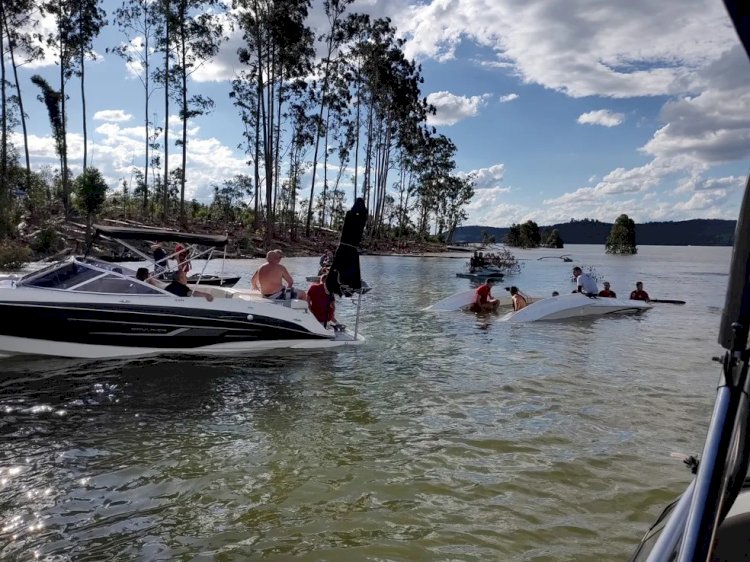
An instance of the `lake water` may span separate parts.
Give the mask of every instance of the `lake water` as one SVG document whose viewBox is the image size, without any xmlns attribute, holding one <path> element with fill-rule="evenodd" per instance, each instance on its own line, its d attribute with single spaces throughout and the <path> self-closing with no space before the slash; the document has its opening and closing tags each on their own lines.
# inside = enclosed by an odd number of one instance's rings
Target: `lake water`
<svg viewBox="0 0 750 562">
<path fill-rule="evenodd" d="M 371 561 L 625 560 L 659 512 L 690 480 L 689 472 L 670 452 L 700 453 L 721 369 L 710 359 L 722 351 L 716 341 L 732 249 L 724 248 L 640 246 L 637 256 L 606 256 L 601 246 L 569 246 L 562 250 L 517 251 L 524 270 L 505 281 L 534 296 L 571 291 L 571 263 L 538 257 L 571 254 L 576 263 L 591 267 L 623 297 L 642 279 L 652 298 L 685 299 L 687 305 L 658 304 L 645 314 L 582 321 L 509 325 L 463 313 L 429 313 L 422 308 L 471 284 L 454 276 L 466 259 L 387 257 L 362 257 L 363 277 L 376 288 L 363 299 L 360 331 L 368 338 L 364 346 L 325 352 L 285 352 L 241 358 L 176 358 L 89 362 L 43 358 L 0 361 L 0 560 L 244 560 Z M 317 258 L 289 258 L 284 261 L 297 280 L 316 271 Z M 241 287 L 260 261 L 228 261 L 225 273 L 242 273 Z M 336 316 L 351 327 L 355 308 L 349 301 L 340 301 Z"/>
</svg>

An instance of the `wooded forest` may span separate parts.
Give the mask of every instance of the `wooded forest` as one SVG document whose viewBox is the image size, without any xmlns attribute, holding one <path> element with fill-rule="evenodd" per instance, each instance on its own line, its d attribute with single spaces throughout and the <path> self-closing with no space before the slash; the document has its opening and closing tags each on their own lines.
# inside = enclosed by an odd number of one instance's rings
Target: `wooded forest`
<svg viewBox="0 0 750 562">
<path fill-rule="evenodd" d="M 236 0 L 230 10 L 219 0 L 126 0 L 112 13 L 105 13 L 99 0 L 3 0 L 0 4 L 0 95 L 2 104 L 0 166 L 0 239 L 18 238 L 18 223 L 42 224 L 54 217 L 77 218 L 105 214 L 136 217 L 147 222 L 189 228 L 197 222 L 222 226 L 234 222 L 263 237 L 267 248 L 275 237 L 309 236 L 313 227 L 337 230 L 353 200 L 347 200 L 344 188 L 365 200 L 370 213 L 366 235 L 371 239 L 417 240 L 435 236 L 447 242 L 466 216 L 465 207 L 473 196 L 474 178 L 456 172 L 456 144 L 426 123 L 433 109 L 421 93 L 421 68 L 404 55 L 403 43 L 390 21 L 348 11 L 353 0 L 324 0 L 326 28 L 314 29 L 309 25 L 311 0 Z M 125 64 L 139 76 L 142 97 L 140 116 L 145 142 L 134 166 L 132 184 L 105 186 L 107 198 L 81 197 L 70 168 L 67 143 L 70 104 L 80 102 L 84 143 L 82 170 L 87 171 L 86 68 L 96 53 L 106 53 L 104 64 Z M 212 203 L 186 200 L 186 185 L 192 171 L 186 166 L 190 145 L 187 132 L 192 120 L 216 110 L 236 112 L 245 132 L 237 141 L 247 158 L 247 172 L 214 184 Z M 211 99 L 202 94 L 191 74 L 214 58 L 231 30 L 240 32 L 244 41 L 236 54 L 236 73 L 224 99 Z M 33 169 L 29 153 L 25 107 L 40 103 L 45 105 L 59 163 L 54 169 Z M 37 74 L 27 81 L 18 78 L 20 68 L 53 52 L 58 76 L 53 82 Z M 181 122 L 181 135 L 170 139 L 167 123 L 154 120 L 155 106 L 167 116 L 176 110 Z M 97 44 L 102 29 L 116 27 L 123 39 L 117 46 Z M 54 18 L 54 32 L 43 34 L 38 23 L 44 15 Z M 17 132 L 23 142 L 12 143 L 12 132 Z M 92 210 L 91 201 L 103 201 Z"/>
</svg>

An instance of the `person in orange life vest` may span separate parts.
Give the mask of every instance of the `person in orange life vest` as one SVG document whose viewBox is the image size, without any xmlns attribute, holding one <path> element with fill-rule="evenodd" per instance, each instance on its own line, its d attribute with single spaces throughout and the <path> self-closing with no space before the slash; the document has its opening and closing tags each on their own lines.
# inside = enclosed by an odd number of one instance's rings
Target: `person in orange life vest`
<svg viewBox="0 0 750 562">
<path fill-rule="evenodd" d="M 514 312 L 526 307 L 528 303 L 524 297 L 519 291 L 517 287 L 511 286 L 509 290 L 511 296 Z"/>
<path fill-rule="evenodd" d="M 636 290 L 632 291 L 630 295 L 630 300 L 636 300 L 649 301 L 650 298 L 647 292 L 643 290 L 643 283 L 639 281 L 636 284 Z"/>
<path fill-rule="evenodd" d="M 608 281 L 604 281 L 603 284 L 604 288 L 603 290 L 599 292 L 598 296 L 603 297 L 616 298 L 616 293 L 610 289 L 610 284 Z"/>
<path fill-rule="evenodd" d="M 470 309 L 473 312 L 491 311 L 496 307 L 498 303 L 497 299 L 493 298 L 491 292 L 492 285 L 494 284 L 494 279 L 489 278 L 475 290 L 475 300 Z"/>
<path fill-rule="evenodd" d="M 175 246 L 176 259 L 178 263 L 178 269 L 186 273 L 190 271 L 191 267 L 191 263 L 188 260 L 189 255 L 189 251 L 185 248 L 178 242 Z"/>
<path fill-rule="evenodd" d="M 327 269 L 321 276 L 319 282 L 311 285 L 307 291 L 307 297 L 308 307 L 310 311 L 315 317 L 325 328 L 330 323 L 334 324 L 338 323 L 335 318 L 335 297 L 327 291 L 325 285 L 328 273 Z"/>
</svg>

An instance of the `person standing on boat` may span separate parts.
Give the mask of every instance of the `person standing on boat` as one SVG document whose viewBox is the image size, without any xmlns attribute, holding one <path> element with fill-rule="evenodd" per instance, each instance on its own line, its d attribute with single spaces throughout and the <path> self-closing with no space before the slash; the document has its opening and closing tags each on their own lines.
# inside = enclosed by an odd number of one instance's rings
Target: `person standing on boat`
<svg viewBox="0 0 750 562">
<path fill-rule="evenodd" d="M 528 303 L 526 299 L 519 291 L 517 287 L 511 286 L 509 290 L 511 297 L 514 311 L 520 310 L 526 307 Z"/>
<path fill-rule="evenodd" d="M 158 241 L 156 244 L 152 246 L 153 252 L 153 257 L 155 266 L 154 270 L 157 275 L 164 272 L 166 270 L 168 263 L 167 254 Z"/>
<path fill-rule="evenodd" d="M 266 263 L 260 266 L 251 279 L 251 287 L 261 292 L 263 296 L 270 299 L 283 300 L 299 299 L 306 300 L 306 295 L 305 291 L 293 289 L 293 279 L 286 268 L 280 264 L 283 254 L 281 250 L 276 249 L 268 252 L 266 256 Z"/>
<path fill-rule="evenodd" d="M 649 296 L 647 292 L 643 290 L 643 284 L 640 280 L 636 284 L 636 290 L 632 291 L 630 295 L 630 299 L 633 300 L 649 301 L 650 300 Z"/>
<path fill-rule="evenodd" d="M 209 293 L 196 290 L 192 290 L 188 287 L 187 280 L 187 274 L 183 271 L 177 270 L 173 275 L 173 281 L 165 287 L 165 290 L 180 297 L 196 296 L 205 298 L 210 302 L 214 300 L 213 296 Z"/>
<path fill-rule="evenodd" d="M 495 280 L 489 278 L 475 290 L 475 300 L 470 309 L 473 312 L 479 312 L 492 311 L 498 304 L 498 300 L 492 297 L 491 290 Z"/>
<path fill-rule="evenodd" d="M 588 274 L 584 273 L 580 267 L 577 266 L 573 268 L 573 275 L 575 276 L 576 288 L 573 293 L 579 292 L 590 296 L 593 295 L 597 295 L 599 291 L 595 281 Z"/>
<path fill-rule="evenodd" d="M 615 298 L 616 298 L 616 293 L 610 289 L 610 284 L 608 281 L 604 281 L 603 284 L 604 288 L 603 290 L 599 292 L 598 296 L 602 297 Z"/>
<path fill-rule="evenodd" d="M 325 286 L 328 273 L 326 269 L 321 276 L 319 282 L 312 284 L 307 291 L 307 296 L 308 308 L 318 321 L 322 323 L 325 328 L 329 323 L 338 324 L 335 318 L 335 299 L 334 295 L 330 294 Z"/>
<path fill-rule="evenodd" d="M 176 244 L 174 249 L 176 256 L 175 255 L 178 265 L 178 269 L 187 273 L 191 270 L 191 264 L 188 259 L 189 255 L 189 251 L 178 242 Z"/>
</svg>

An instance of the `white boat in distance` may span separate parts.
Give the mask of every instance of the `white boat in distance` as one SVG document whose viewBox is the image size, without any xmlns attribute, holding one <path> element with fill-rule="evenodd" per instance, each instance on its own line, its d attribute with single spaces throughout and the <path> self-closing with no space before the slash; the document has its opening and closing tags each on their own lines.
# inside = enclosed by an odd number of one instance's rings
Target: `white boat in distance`
<svg viewBox="0 0 750 562">
<path fill-rule="evenodd" d="M 580 293 L 574 293 L 541 299 L 531 303 L 527 306 L 520 310 L 508 313 L 498 320 L 504 322 L 526 322 L 564 320 L 624 313 L 640 313 L 651 308 L 652 305 L 644 301 L 604 297 L 590 296 Z"/>
</svg>

